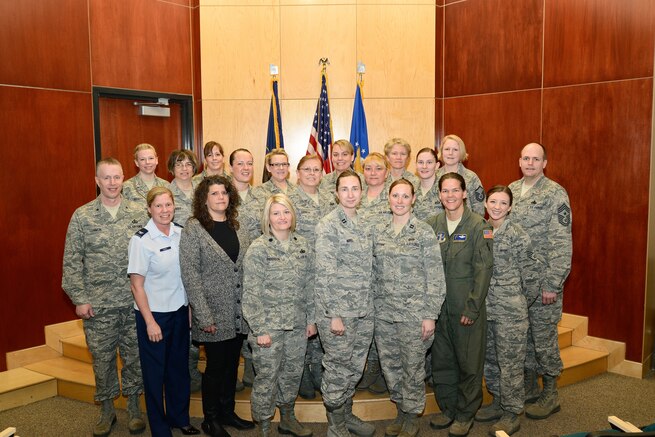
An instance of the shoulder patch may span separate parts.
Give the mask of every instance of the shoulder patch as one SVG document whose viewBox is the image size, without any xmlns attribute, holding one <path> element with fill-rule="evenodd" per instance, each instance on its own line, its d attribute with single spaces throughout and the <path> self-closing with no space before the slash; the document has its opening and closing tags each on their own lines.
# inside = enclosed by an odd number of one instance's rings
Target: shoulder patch
<svg viewBox="0 0 655 437">
<path fill-rule="evenodd" d="M 493 239 L 493 231 L 489 229 L 484 229 L 483 232 L 483 238 L 486 239 Z"/>
<path fill-rule="evenodd" d="M 569 226 L 571 223 L 571 212 L 569 206 L 564 203 L 559 206 L 557 211 L 559 223 L 563 226 Z"/>
<path fill-rule="evenodd" d="M 143 228 L 141 229 L 134 234 L 140 238 L 141 238 L 146 234 L 148 233 L 148 230 L 145 228 Z"/>
<path fill-rule="evenodd" d="M 478 186 L 475 190 L 474 193 L 475 199 L 480 202 L 484 200 L 485 196 L 484 190 L 482 186 Z"/>
</svg>

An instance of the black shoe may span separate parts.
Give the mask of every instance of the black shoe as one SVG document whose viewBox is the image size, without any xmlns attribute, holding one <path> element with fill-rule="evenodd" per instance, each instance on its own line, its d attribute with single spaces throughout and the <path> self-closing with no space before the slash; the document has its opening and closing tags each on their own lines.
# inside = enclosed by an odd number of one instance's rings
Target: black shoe
<svg viewBox="0 0 655 437">
<path fill-rule="evenodd" d="M 226 426 L 230 426 L 235 428 L 239 430 L 245 430 L 254 429 L 255 427 L 254 422 L 250 421 L 241 418 L 234 412 L 230 412 L 220 417 L 220 421 L 221 425 Z"/>
<path fill-rule="evenodd" d="M 222 426 L 218 421 L 214 420 L 209 421 L 205 419 L 201 425 L 202 430 L 208 435 L 212 437 L 230 437 L 230 435 Z"/>
<path fill-rule="evenodd" d="M 184 435 L 198 435 L 202 432 L 190 424 L 186 426 L 182 427 L 173 427 L 179 429 L 182 433 Z"/>
</svg>

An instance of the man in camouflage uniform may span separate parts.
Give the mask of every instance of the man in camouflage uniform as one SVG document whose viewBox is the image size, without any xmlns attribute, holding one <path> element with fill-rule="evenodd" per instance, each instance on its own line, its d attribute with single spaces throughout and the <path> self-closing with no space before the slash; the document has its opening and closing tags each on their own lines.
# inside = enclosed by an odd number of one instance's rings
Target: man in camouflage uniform
<svg viewBox="0 0 655 437">
<path fill-rule="evenodd" d="M 122 198 L 123 171 L 119 162 L 111 157 L 97 162 L 95 181 L 101 192 L 98 197 L 75 211 L 69 223 L 64 251 L 62 287 L 76 307 L 76 314 L 82 319 L 87 343 L 92 356 L 96 387 L 95 400 L 101 403 L 101 416 L 94 428 L 94 436 L 107 436 L 116 419 L 113 401 L 121 393 L 116 366 L 116 353 L 118 348 L 124 366 L 121 371 L 122 393 L 128 397 L 129 429 L 132 434 L 143 433 L 145 426 L 139 407 L 139 396 L 143 391 L 132 296 L 127 273 L 129 240 L 147 221 L 145 209 L 141 205 Z"/>
<path fill-rule="evenodd" d="M 570 271 L 572 251 L 571 224 L 572 220 L 569 199 L 565 189 L 544 175 L 547 160 L 545 148 L 537 143 L 530 143 L 522 149 L 519 165 L 523 174 L 523 178 L 509 185 L 514 197 L 513 218 L 530 236 L 535 247 L 536 254 L 545 261 L 545 268 L 543 272 L 541 296 L 529 309 L 529 321 L 530 325 L 525 370 L 526 397 L 528 401 L 538 395 L 537 375 L 543 375 L 543 390 L 534 403 L 526 406 L 526 416 L 535 419 L 543 419 L 560 410 L 556 381 L 562 370 L 562 363 L 559 351 L 557 325 L 562 315 L 562 297 L 563 285 Z"/>
</svg>

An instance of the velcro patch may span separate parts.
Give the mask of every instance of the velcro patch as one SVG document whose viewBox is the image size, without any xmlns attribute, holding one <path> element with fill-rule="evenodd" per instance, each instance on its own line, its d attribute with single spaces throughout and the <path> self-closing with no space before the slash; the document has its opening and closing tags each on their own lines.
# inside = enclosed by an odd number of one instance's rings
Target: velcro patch
<svg viewBox="0 0 655 437">
<path fill-rule="evenodd" d="M 474 193 L 475 199 L 480 202 L 484 200 L 485 196 L 484 189 L 483 190 L 482 186 L 479 186 L 475 189 Z"/>
<path fill-rule="evenodd" d="M 558 219 L 559 223 L 563 226 L 569 226 L 571 223 L 571 211 L 568 205 L 564 204 L 562 204 L 558 209 L 557 214 L 558 212 Z"/>
</svg>

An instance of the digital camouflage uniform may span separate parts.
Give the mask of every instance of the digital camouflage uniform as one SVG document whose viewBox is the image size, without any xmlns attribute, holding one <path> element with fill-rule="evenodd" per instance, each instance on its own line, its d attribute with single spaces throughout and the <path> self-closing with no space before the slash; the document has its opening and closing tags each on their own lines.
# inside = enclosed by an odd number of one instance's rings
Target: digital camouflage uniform
<svg viewBox="0 0 655 437">
<path fill-rule="evenodd" d="M 562 315 L 562 297 L 563 285 L 570 271 L 572 252 L 571 224 L 572 220 L 569 198 L 564 188 L 544 175 L 521 197 L 523 179 L 514 182 L 508 187 L 512 190 L 514 201 L 512 212 L 513 220 L 523 228 L 530 237 L 538 257 L 544 261 L 541 285 L 542 290 L 559 293 L 555 303 L 543 306 L 542 299 L 537 299 L 529 309 L 530 330 L 529 328 L 526 362 L 526 369 L 536 370 L 538 374 L 556 377 L 561 373 L 562 363 L 559 350 L 557 325 Z"/>
<path fill-rule="evenodd" d="M 339 175 L 336 171 L 327 174 L 322 177 L 319 187 L 320 190 L 334 194 L 336 191 L 336 181 Z M 362 173 L 356 171 L 356 172 L 360 179 L 363 188 L 365 185 L 365 181 L 364 177 Z"/>
<path fill-rule="evenodd" d="M 193 197 L 193 192 L 190 198 L 179 188 L 174 180 L 170 184 L 169 188 L 174 195 L 175 209 L 174 222 L 183 226 L 185 225 L 189 217 L 191 217 L 193 213 L 192 209 Z M 192 182 L 192 185 L 194 192 L 197 187 L 196 183 Z"/>
<path fill-rule="evenodd" d="M 316 228 L 316 274 L 315 278 L 316 320 L 325 353 L 323 360 L 324 371 L 321 388 L 324 403 L 330 409 L 338 408 L 353 396 L 356 385 L 362 374 L 373 333 L 373 325 L 372 260 L 373 244 L 372 229 L 358 217 L 355 222 L 348 218 L 342 208 L 338 207 L 321 220 Z M 345 327 L 345 333 L 340 336 L 335 335 L 329 330 L 332 317 L 340 317 Z"/>
<path fill-rule="evenodd" d="M 123 365 L 121 372 L 122 392 L 124 396 L 139 395 L 143 390 L 133 306 L 133 299 L 127 274 L 129 241 L 132 236 L 145 225 L 148 219 L 142 205 L 123 198 L 114 220 L 98 198 L 78 208 L 73 214 L 68 227 L 64 251 L 62 287 L 75 305 L 91 304 L 96 316 L 82 321 L 88 347 L 93 357 L 93 367 L 96 385 L 95 401 L 111 400 L 121 394 L 116 365 L 116 352 L 118 348 Z"/>
<path fill-rule="evenodd" d="M 209 176 L 207 173 L 206 169 L 203 169 L 203 171 L 197 174 L 192 178 L 192 182 L 196 185 L 200 184 L 205 178 Z M 230 178 L 230 176 L 226 174 L 226 173 L 224 170 L 222 174 L 213 175 L 216 176 L 221 176 Z"/>
<path fill-rule="evenodd" d="M 322 188 L 318 188 L 318 204 L 306 193 L 298 186 L 289 192 L 289 196 L 296 213 L 296 232 L 308 240 L 313 250 L 316 238 L 315 231 L 317 223 L 337 206 L 334 190 L 330 191 Z M 317 366 L 321 366 L 323 352 L 319 337 L 318 335 L 308 339 L 307 350 L 305 358 L 305 365 Z"/>
<path fill-rule="evenodd" d="M 122 192 L 123 198 L 141 204 L 142 206 L 147 207 L 147 196 L 149 189 L 145 182 L 137 175 L 124 182 Z M 156 176 L 152 188 L 159 186 L 169 188 L 169 183 L 165 180 Z"/>
<path fill-rule="evenodd" d="M 465 203 L 467 207 L 481 216 L 484 217 L 485 213 L 485 191 L 481 182 L 477 174 L 467 168 L 461 163 L 459 163 L 457 173 L 465 179 L 466 189 L 468 195 Z M 437 182 L 447 172 L 444 166 L 437 170 L 436 177 Z M 438 185 L 436 181 L 434 185 Z"/>
<path fill-rule="evenodd" d="M 425 369 L 424 365 L 425 353 L 432 343 L 433 337 L 422 340 L 422 321 L 428 319 L 437 320 L 445 296 L 446 288 L 440 251 L 436 237 L 430 226 L 412 216 L 397 236 L 392 221 L 378 227 L 374 237 L 374 272 L 375 336 L 383 372 L 393 401 L 406 413 L 421 414 L 425 405 Z"/>
<path fill-rule="evenodd" d="M 436 399 L 441 410 L 445 415 L 459 422 L 466 423 L 472 419 L 482 402 L 482 379 L 486 339 L 486 315 L 485 300 L 492 275 L 493 259 L 493 241 L 492 228 L 484 219 L 465 207 L 460 222 L 451 235 L 448 230 L 445 212 L 427 221 L 435 232 L 440 245 L 446 282 L 446 296 L 437 325 L 432 350 L 433 379 Z M 469 326 L 460 325 L 462 314 L 475 322 Z"/>
<path fill-rule="evenodd" d="M 252 351 L 256 374 L 251 395 L 251 404 L 253 419 L 259 422 L 273 417 L 276 406 L 289 406 L 295 403 L 303 370 L 303 365 L 307 341 L 306 326 L 314 323 L 313 249 L 309 241 L 293 232 L 289 238 L 289 248 L 272 236 L 260 236 L 249 248 L 244 260 L 244 276 L 243 313 L 251 331 L 248 338 Z M 272 342 L 270 348 L 257 346 L 257 336 L 270 334 Z"/>
<path fill-rule="evenodd" d="M 378 197 L 371 200 L 367 198 L 368 187 L 364 186 L 362 198 L 358 212 L 360 217 L 370 225 L 375 227 L 379 224 L 385 223 L 391 219 L 391 212 L 389 204 L 389 191 L 392 179 L 388 176 L 384 186 Z M 375 342 L 372 342 L 369 350 L 368 359 L 369 362 L 379 362 L 379 354 Z"/>
<path fill-rule="evenodd" d="M 494 260 L 493 273 L 486 302 L 487 314 L 487 346 L 484 373 L 487 390 L 499 401 L 502 409 L 519 415 L 523 410 L 524 402 L 524 368 L 528 327 L 528 308 L 540 295 L 540 272 L 543 266 L 536 257 L 530 238 L 522 228 L 511 220 L 513 213 L 494 233 Z"/>
<path fill-rule="evenodd" d="M 440 198 L 440 194 L 438 186 L 438 179 L 436 179 L 434 184 L 427 193 L 423 193 L 420 186 L 416 189 L 416 200 L 414 204 L 412 214 L 420 220 L 426 221 L 431 217 L 439 214 L 444 211 Z"/>
<path fill-rule="evenodd" d="M 403 175 L 398 178 L 393 178 L 390 170 L 387 177 L 386 186 L 388 187 L 396 180 L 403 178 L 409 181 L 413 185 L 415 192 L 420 185 L 420 180 L 415 174 L 408 171 L 409 170 L 404 170 Z"/>
</svg>

